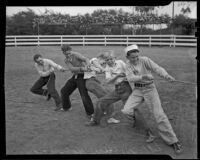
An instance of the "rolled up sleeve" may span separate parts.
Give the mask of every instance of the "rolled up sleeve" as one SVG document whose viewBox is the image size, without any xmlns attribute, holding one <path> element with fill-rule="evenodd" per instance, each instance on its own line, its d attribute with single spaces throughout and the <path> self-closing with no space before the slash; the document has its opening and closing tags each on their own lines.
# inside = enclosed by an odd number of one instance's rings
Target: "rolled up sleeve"
<svg viewBox="0 0 200 160">
<path fill-rule="evenodd" d="M 49 65 L 50 65 L 54 68 L 60 71 L 63 67 L 57 64 L 51 60 L 48 60 Z"/>
</svg>

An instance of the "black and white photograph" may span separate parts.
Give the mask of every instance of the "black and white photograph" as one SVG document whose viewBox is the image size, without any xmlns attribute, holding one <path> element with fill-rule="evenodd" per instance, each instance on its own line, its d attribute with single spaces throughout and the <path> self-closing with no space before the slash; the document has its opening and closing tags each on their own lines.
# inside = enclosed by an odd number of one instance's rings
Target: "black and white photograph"
<svg viewBox="0 0 200 160">
<path fill-rule="evenodd" d="M 197 159 L 197 69 L 197 1 L 172 1 L 168 4 L 151 6 L 147 5 L 109 6 L 5 6 L 6 13 L 5 36 L 5 58 L 4 81 L 5 107 L 5 155 L 12 155 L 104 155 L 151 155 L 166 155 L 174 159 Z"/>
</svg>

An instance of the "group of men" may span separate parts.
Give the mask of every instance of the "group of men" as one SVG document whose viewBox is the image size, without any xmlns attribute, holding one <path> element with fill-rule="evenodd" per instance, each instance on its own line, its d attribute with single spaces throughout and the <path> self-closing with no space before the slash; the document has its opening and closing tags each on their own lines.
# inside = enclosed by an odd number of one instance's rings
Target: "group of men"
<svg viewBox="0 0 200 160">
<path fill-rule="evenodd" d="M 165 69 L 161 67 L 150 59 L 150 58 L 140 55 L 140 51 L 137 45 L 131 45 L 125 48 L 125 52 L 127 60 L 126 63 L 121 60 L 117 60 L 112 51 L 107 51 L 100 53 L 97 57 L 90 60 L 88 58 L 77 52 L 72 51 L 72 47 L 66 43 L 60 47 L 65 57 L 65 63 L 67 67 L 71 72 L 72 76 L 61 89 L 61 98 L 55 88 L 55 78 L 54 69 L 64 72 L 66 69 L 51 60 L 43 58 L 42 56 L 38 54 L 34 55 L 35 66 L 41 76 L 31 89 L 31 92 L 41 95 L 46 96 L 48 101 L 51 97 L 54 99 L 56 106 L 55 111 L 70 111 L 72 108 L 70 99 L 70 95 L 78 88 L 88 119 L 90 120 L 84 125 L 89 126 L 98 126 L 104 114 L 107 114 L 109 118 L 107 120 L 108 123 L 119 123 L 120 120 L 115 119 L 114 103 L 121 100 L 123 104 L 121 111 L 134 125 L 138 116 L 145 125 L 148 138 L 147 138 L 146 142 L 154 142 L 155 137 L 152 131 L 140 110 L 138 109 L 141 103 L 145 101 L 147 106 L 154 117 L 157 125 L 158 132 L 162 139 L 169 145 L 173 147 L 176 153 L 180 153 L 182 151 L 182 147 L 174 132 L 172 127 L 161 105 L 160 99 L 154 82 L 153 72 L 166 79 L 172 82 L 176 80 L 167 73 Z M 114 86 L 114 89 L 110 91 L 105 88 L 98 79 L 98 74 L 105 74 L 106 83 Z M 93 103 L 89 95 L 88 91 L 94 94 L 98 99 L 94 107 Z M 42 89 L 46 85 L 48 89 Z"/>
</svg>

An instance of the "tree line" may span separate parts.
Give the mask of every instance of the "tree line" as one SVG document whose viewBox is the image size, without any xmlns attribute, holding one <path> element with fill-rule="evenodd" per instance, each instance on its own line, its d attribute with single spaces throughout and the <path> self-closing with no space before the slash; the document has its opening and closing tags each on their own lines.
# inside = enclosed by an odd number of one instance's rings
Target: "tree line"
<svg viewBox="0 0 200 160">
<path fill-rule="evenodd" d="M 12 16 L 6 16 L 6 35 L 70 35 L 106 35 L 135 34 L 177 34 L 190 35 L 194 34 L 195 30 L 195 24 L 196 20 L 188 18 L 187 13 L 191 12 L 189 7 L 185 9 L 183 7 L 181 14 L 177 15 L 173 18 L 166 14 L 158 15 L 155 11 L 155 7 L 145 6 L 133 7 L 133 13 L 126 12 L 121 9 L 117 10 L 109 9 L 111 10 L 104 10 L 100 9 L 96 10 L 91 14 L 87 14 L 81 15 L 71 16 L 67 14 L 56 13 L 47 9 L 43 14 L 37 15 L 33 10 L 29 9 L 29 7 L 27 11 L 18 12 Z M 147 28 L 147 25 L 161 25 L 163 24 L 167 24 L 167 29 L 154 30 L 150 28 Z"/>
</svg>

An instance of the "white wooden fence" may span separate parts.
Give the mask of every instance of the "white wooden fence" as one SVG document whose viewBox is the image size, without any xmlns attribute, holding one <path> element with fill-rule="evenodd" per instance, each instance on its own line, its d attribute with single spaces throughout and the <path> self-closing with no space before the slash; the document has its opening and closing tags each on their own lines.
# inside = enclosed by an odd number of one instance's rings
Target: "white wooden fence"
<svg viewBox="0 0 200 160">
<path fill-rule="evenodd" d="M 125 45 L 127 46 L 131 44 L 134 44 L 150 46 L 167 46 L 174 47 L 178 46 L 195 47 L 197 46 L 197 39 L 195 36 L 177 35 L 41 35 L 37 36 L 33 35 L 28 35 L 24 36 L 6 36 L 5 45 L 8 46 L 33 46 L 54 45 L 61 45 L 67 43 L 67 44 L 76 45 L 83 45 L 81 46 L 90 45 L 102 45 L 106 46 L 111 45 Z"/>
</svg>

